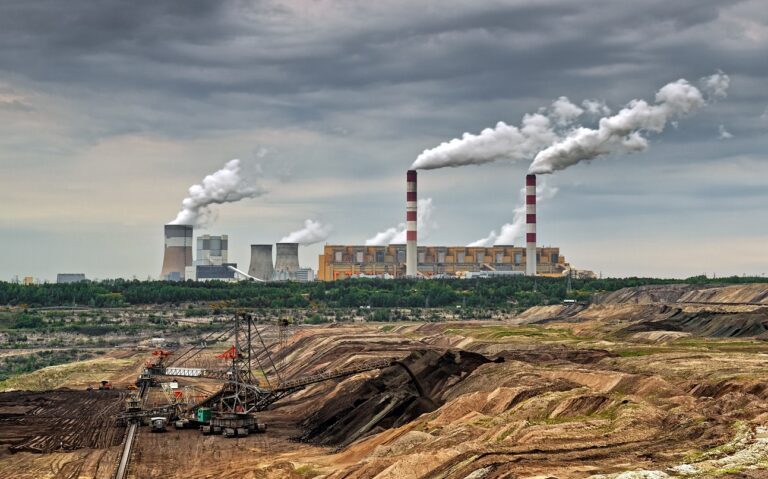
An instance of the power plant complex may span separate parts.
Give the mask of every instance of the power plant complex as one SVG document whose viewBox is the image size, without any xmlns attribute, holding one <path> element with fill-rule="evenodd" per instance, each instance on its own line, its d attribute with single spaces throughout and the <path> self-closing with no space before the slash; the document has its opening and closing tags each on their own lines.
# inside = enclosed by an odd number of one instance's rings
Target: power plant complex
<svg viewBox="0 0 768 479">
<path fill-rule="evenodd" d="M 193 260 L 193 225 L 165 225 L 165 251 L 160 280 L 171 281 L 195 280 L 200 281 L 218 280 L 225 281 L 247 280 L 264 281 L 284 281 L 288 280 L 305 281 L 314 281 L 314 273 L 312 269 L 300 267 L 298 256 L 299 243 L 276 243 L 276 257 L 273 264 L 271 244 L 251 244 L 251 255 L 249 267 L 247 272 L 237 269 L 237 264 L 228 262 L 229 252 L 229 239 L 227 235 L 216 236 L 206 235 L 197 237 L 197 259 Z"/>
<path fill-rule="evenodd" d="M 464 278 L 493 276 L 524 275 L 562 276 L 573 271 L 557 247 L 537 247 L 536 226 L 536 175 L 526 175 L 525 192 L 525 246 L 505 245 L 483 246 L 418 246 L 418 215 L 417 170 L 408 170 L 406 174 L 406 201 L 405 244 L 392 244 L 385 246 L 351 245 L 325 245 L 319 257 L 317 280 L 328 281 L 356 277 L 377 277 L 392 278 L 415 277 L 431 278 L 452 277 Z M 193 227 L 188 225 L 165 225 L 165 253 L 161 275 L 162 279 L 171 281 L 202 280 L 309 281 L 315 280 L 313 269 L 301 268 L 298 257 L 299 243 L 280 242 L 275 245 L 273 262 L 273 244 L 253 244 L 250 248 L 250 261 L 247 272 L 237 269 L 237 264 L 228 262 L 228 236 L 203 236 L 197 237 L 197 261 L 192 259 Z M 582 271 L 580 275 L 590 275 L 590 272 Z"/>
<path fill-rule="evenodd" d="M 193 226 L 189 225 L 177 225 L 169 224 L 164 227 L 165 248 L 162 268 L 160 276 L 162 280 L 177 281 L 181 281 L 185 279 L 186 268 L 193 266 Z"/>
<path fill-rule="evenodd" d="M 406 174 L 406 244 L 382 246 L 344 245 L 326 245 L 323 252 L 319 257 L 318 280 L 329 281 L 351 277 L 370 276 L 398 278 L 403 277 L 458 277 L 491 276 L 524 274 L 529 275 L 561 276 L 571 270 L 569 266 L 558 247 L 537 247 L 536 230 L 536 175 L 527 175 L 525 193 L 526 223 L 525 248 L 511 245 L 497 245 L 490 247 L 452 246 L 418 246 L 417 233 L 418 226 L 417 213 L 417 170 L 408 170 Z"/>
<path fill-rule="evenodd" d="M 450 246 L 419 246 L 415 248 L 418 266 L 417 275 L 421 277 L 472 277 L 477 275 L 472 273 L 483 273 L 482 276 L 521 275 L 527 271 L 529 253 L 526 247 L 504 246 L 482 247 Z M 373 276 L 400 278 L 409 276 L 407 266 L 407 245 L 372 246 L 356 245 L 326 245 L 319 259 L 318 280 L 331 281 L 350 277 Z M 558 247 L 543 247 L 535 249 L 539 275 L 563 276 L 569 268 Z"/>
</svg>

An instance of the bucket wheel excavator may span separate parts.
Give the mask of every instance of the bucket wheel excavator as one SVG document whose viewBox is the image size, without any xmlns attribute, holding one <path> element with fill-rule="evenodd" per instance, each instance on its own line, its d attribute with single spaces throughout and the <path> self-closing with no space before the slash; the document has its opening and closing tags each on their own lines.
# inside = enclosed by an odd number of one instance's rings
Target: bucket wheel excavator
<svg viewBox="0 0 768 479">
<path fill-rule="evenodd" d="M 266 424 L 258 422 L 258 414 L 279 400 L 312 384 L 341 378 L 367 371 L 383 369 L 400 363 L 394 358 L 362 362 L 345 368 L 325 370 L 317 374 L 295 378 L 284 378 L 275 363 L 256 322 L 250 314 L 237 314 L 230 326 L 222 333 L 214 333 L 194 347 L 190 347 L 171 359 L 171 352 L 163 350 L 155 351 L 153 360 L 148 361 L 137 380 L 137 386 L 142 390 L 158 384 L 161 377 L 210 379 L 222 383 L 221 387 L 214 393 L 205 397 L 196 396 L 197 400 L 180 400 L 167 406 L 146 410 L 133 408 L 124 412 L 120 419 L 129 422 L 143 418 L 166 417 L 178 428 L 199 428 L 203 434 L 222 434 L 227 437 L 245 436 L 251 433 L 266 431 Z M 211 341 L 232 340 L 232 346 L 216 357 L 218 365 L 196 361 Z"/>
</svg>

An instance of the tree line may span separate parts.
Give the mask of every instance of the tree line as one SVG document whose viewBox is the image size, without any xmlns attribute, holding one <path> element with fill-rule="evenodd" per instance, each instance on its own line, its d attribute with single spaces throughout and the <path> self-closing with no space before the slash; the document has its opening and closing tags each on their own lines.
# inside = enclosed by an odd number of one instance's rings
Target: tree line
<svg viewBox="0 0 768 479">
<path fill-rule="evenodd" d="M 458 306 L 492 308 L 525 308 L 533 306 L 559 303 L 566 299 L 589 301 L 595 293 L 615 291 L 622 288 L 656 284 L 725 284 L 765 282 L 763 277 L 733 277 L 713 279 L 701 276 L 684 279 L 637 278 L 572 279 L 569 291 L 567 278 L 554 278 L 515 276 L 498 278 L 427 280 L 410 279 L 394 280 L 372 279 L 349 279 L 340 281 L 307 283 L 289 282 L 258 283 L 252 282 L 225 283 L 216 281 L 206 282 L 173 282 L 126 280 L 122 279 L 64 284 L 21 285 L 0 281 L 0 305 L 11 306 L 44 307 L 70 306 L 115 307 L 202 302 L 223 302 L 232 307 L 265 308 L 298 308 L 319 307 L 338 308 L 361 307 L 413 307 L 424 308 Z"/>
</svg>

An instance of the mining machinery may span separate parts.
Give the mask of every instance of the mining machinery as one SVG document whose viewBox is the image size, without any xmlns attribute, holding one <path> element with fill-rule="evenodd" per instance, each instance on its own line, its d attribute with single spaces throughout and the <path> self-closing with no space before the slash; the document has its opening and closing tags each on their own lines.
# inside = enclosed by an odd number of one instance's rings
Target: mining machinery
<svg viewBox="0 0 768 479">
<path fill-rule="evenodd" d="M 178 428 L 199 428 L 203 434 L 222 434 L 226 437 L 245 436 L 253 432 L 266 432 L 266 424 L 259 422 L 257 413 L 265 410 L 277 401 L 312 384 L 349 376 L 362 372 L 382 369 L 396 364 L 395 359 L 384 359 L 361 363 L 345 368 L 324 371 L 318 374 L 296 378 L 284 378 L 275 363 L 255 321 L 250 314 L 237 314 L 225 333 L 218 333 L 216 338 L 207 338 L 197 345 L 189 348 L 170 360 L 171 352 L 162 350 L 153 354 L 155 359 L 148 361 L 136 382 L 142 390 L 158 383 L 161 377 L 183 378 L 188 377 L 211 379 L 223 383 L 218 391 L 197 402 L 173 400 L 169 405 L 148 410 L 125 412 L 122 417 L 128 421 L 153 421 L 157 417 L 167 417 Z M 219 341 L 225 339 L 232 341 L 232 346 L 217 356 L 219 365 L 195 364 L 195 360 L 208 346 L 209 341 Z"/>
</svg>

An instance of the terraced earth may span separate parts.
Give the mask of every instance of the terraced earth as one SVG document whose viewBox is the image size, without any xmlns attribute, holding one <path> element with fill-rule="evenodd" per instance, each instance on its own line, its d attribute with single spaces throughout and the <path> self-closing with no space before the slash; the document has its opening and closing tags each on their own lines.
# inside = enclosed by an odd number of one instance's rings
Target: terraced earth
<svg viewBox="0 0 768 479">
<path fill-rule="evenodd" d="M 763 338 L 768 325 L 768 284 L 706 289 L 676 286 L 618 291 L 591 305 L 569 305 L 535 308 L 503 321 L 435 323 L 343 324 L 299 328 L 291 338 L 270 350 L 284 377 L 298 377 L 377 358 L 395 358 L 398 362 L 391 367 L 309 387 L 278 402 L 260 418 L 269 424 L 268 433 L 235 439 L 201 435 L 195 430 L 172 430 L 164 434 L 138 433 L 130 477 L 372 478 L 582 478 L 603 479 L 717 477 L 755 478 L 768 476 L 768 345 Z M 116 447 L 102 443 L 50 454 L 5 451 L 0 457 L 0 477 L 111 477 L 107 465 Z"/>
</svg>

